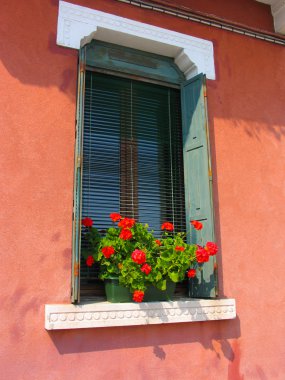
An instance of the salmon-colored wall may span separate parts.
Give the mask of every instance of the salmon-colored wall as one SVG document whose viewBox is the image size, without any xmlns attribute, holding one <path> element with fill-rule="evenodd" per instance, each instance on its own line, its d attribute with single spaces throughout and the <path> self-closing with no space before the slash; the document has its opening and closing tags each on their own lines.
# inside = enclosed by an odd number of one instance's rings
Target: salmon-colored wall
<svg viewBox="0 0 285 380">
<path fill-rule="evenodd" d="M 185 380 L 284 379 L 285 370 L 284 289 L 285 258 L 284 249 L 284 208 L 285 124 L 284 103 L 285 51 L 284 47 L 260 41 L 131 6 L 111 0 L 81 1 L 77 3 L 213 41 L 214 45 L 217 80 L 208 82 L 209 115 L 214 173 L 214 190 L 217 236 L 221 251 L 219 258 L 220 295 L 236 299 L 238 316 L 235 320 L 146 326 L 47 332 L 44 328 L 44 304 L 49 303 L 69 303 L 70 290 L 72 190 L 76 88 L 77 51 L 55 46 L 58 6 L 56 0 L 2 0 L 0 16 L 1 54 L 0 76 L 1 164 L 1 277 L 1 323 L 0 368 L 1 378 L 7 380 L 66 380 L 111 378 L 116 379 L 170 379 Z"/>
</svg>

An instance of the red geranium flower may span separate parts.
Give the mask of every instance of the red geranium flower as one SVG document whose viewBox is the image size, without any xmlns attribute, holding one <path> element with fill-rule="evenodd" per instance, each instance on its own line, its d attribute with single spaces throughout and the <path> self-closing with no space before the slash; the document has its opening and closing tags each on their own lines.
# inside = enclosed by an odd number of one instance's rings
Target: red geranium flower
<svg viewBox="0 0 285 380">
<path fill-rule="evenodd" d="M 110 216 L 111 220 L 114 222 L 118 221 L 122 218 L 120 214 L 118 213 L 111 213 Z"/>
<path fill-rule="evenodd" d="M 137 249 L 132 252 L 131 257 L 134 262 L 138 264 L 144 264 L 146 261 L 146 254 L 141 250 Z"/>
<path fill-rule="evenodd" d="M 210 256 L 212 256 L 216 255 L 218 251 L 218 247 L 215 243 L 211 242 L 207 242 L 205 246 L 205 250 L 207 250 L 208 251 Z"/>
<path fill-rule="evenodd" d="M 92 227 L 93 223 L 93 220 L 91 218 L 87 217 L 86 216 L 83 220 L 82 218 L 82 225 L 86 227 Z"/>
<path fill-rule="evenodd" d="M 156 244 L 159 246 L 163 245 L 162 244 L 160 240 L 155 240 Z"/>
<path fill-rule="evenodd" d="M 112 255 L 115 253 L 115 249 L 111 246 L 105 246 L 107 247 L 103 247 L 101 250 L 103 254 L 105 257 L 105 258 L 109 259 L 111 256 Z"/>
<path fill-rule="evenodd" d="M 203 228 L 203 224 L 200 222 L 195 220 L 190 222 L 195 229 L 197 230 L 201 230 Z"/>
<path fill-rule="evenodd" d="M 94 264 L 95 260 L 94 260 L 93 256 L 88 256 L 86 260 L 86 264 L 89 268 L 90 267 Z"/>
<path fill-rule="evenodd" d="M 163 230 L 172 231 L 174 230 L 174 226 L 173 224 L 169 222 L 166 222 L 162 224 L 161 229 Z"/>
<path fill-rule="evenodd" d="M 187 273 L 188 278 L 194 278 L 196 275 L 196 270 L 194 269 L 189 269 Z"/>
<path fill-rule="evenodd" d="M 135 223 L 135 219 L 127 218 L 125 218 L 121 220 L 118 224 L 119 227 L 124 228 L 131 228 L 133 227 Z"/>
<path fill-rule="evenodd" d="M 151 272 L 152 269 L 150 265 L 146 263 L 142 265 L 141 270 L 143 272 L 147 275 Z"/>
<path fill-rule="evenodd" d="M 119 237 L 124 240 L 128 240 L 132 238 L 132 236 L 133 236 L 131 231 L 128 229 L 122 229 L 121 233 L 120 233 Z"/>
<path fill-rule="evenodd" d="M 176 246 L 175 249 L 177 251 L 185 251 L 185 248 L 181 246 Z"/>
<path fill-rule="evenodd" d="M 209 260 L 209 253 L 202 247 L 198 246 L 198 249 L 196 251 L 196 259 L 198 263 L 202 263 L 210 261 Z"/>
<path fill-rule="evenodd" d="M 139 290 L 135 290 L 137 291 L 134 291 L 133 296 L 133 301 L 136 302 L 142 302 L 144 297 L 144 292 Z"/>
</svg>

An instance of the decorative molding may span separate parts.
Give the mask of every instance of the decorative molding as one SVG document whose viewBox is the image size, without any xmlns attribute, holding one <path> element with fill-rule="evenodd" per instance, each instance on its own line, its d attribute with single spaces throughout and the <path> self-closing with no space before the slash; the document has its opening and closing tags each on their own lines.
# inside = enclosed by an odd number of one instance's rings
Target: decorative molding
<svg viewBox="0 0 285 380">
<path fill-rule="evenodd" d="M 259 29 L 234 22 L 215 17 L 215 16 L 194 11 L 185 7 L 181 7 L 177 4 L 167 5 L 161 2 L 157 3 L 157 1 L 145 0 L 116 0 L 116 1 L 125 3 L 133 6 L 147 9 L 154 12 L 158 12 L 161 14 L 165 14 L 191 21 L 192 22 L 203 24 L 209 27 L 225 30 L 232 33 L 236 33 L 243 36 L 253 38 L 275 44 L 281 45 L 285 46 L 285 36 L 278 35 L 282 32 L 277 30 L 278 34 Z M 264 3 L 270 4 L 276 0 L 259 0 Z M 283 20 L 285 21 L 285 15 Z"/>
<path fill-rule="evenodd" d="M 102 327 L 158 324 L 206 321 L 232 319 L 236 318 L 236 307 L 234 299 L 220 299 L 202 300 L 184 299 L 173 302 L 147 302 L 138 304 L 134 303 L 120 303 L 114 304 L 107 302 L 87 303 L 78 305 L 66 304 L 45 305 L 45 328 L 48 330 L 89 328 Z"/>
<path fill-rule="evenodd" d="M 79 49 L 80 45 L 87 43 L 90 39 L 90 35 L 94 38 L 99 40 L 158 54 L 174 58 L 177 65 L 188 79 L 201 72 L 205 73 L 208 79 L 215 79 L 214 54 L 212 42 L 184 34 L 150 25 L 92 9 L 68 3 L 64 1 L 60 1 L 59 6 L 57 38 L 57 44 L 63 46 L 71 48 Z"/>
</svg>

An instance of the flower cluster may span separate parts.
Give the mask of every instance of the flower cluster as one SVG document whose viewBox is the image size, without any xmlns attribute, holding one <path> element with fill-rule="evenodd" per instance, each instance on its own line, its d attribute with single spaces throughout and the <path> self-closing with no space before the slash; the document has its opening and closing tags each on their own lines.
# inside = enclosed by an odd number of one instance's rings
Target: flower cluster
<svg viewBox="0 0 285 380">
<path fill-rule="evenodd" d="M 115 252 L 115 249 L 111 246 L 106 246 L 101 249 L 101 250 L 105 258 L 109 259 Z"/>
<path fill-rule="evenodd" d="M 169 222 L 166 222 L 162 224 L 161 229 L 164 230 L 168 231 L 172 231 L 174 230 L 174 226 L 173 224 Z"/>
<path fill-rule="evenodd" d="M 132 252 L 131 257 L 134 262 L 138 264 L 142 264 L 146 262 L 146 256 L 144 252 L 138 249 L 137 249 Z"/>
<path fill-rule="evenodd" d="M 136 290 L 135 290 L 133 294 L 133 300 L 134 302 L 138 302 L 139 303 L 143 301 L 144 295 L 144 291 Z"/>
<path fill-rule="evenodd" d="M 124 218 L 118 223 L 118 227 L 125 229 L 129 229 L 133 227 L 135 224 L 135 219 L 128 218 Z"/>
<path fill-rule="evenodd" d="M 119 237 L 124 240 L 129 240 L 133 237 L 132 233 L 130 229 L 122 229 L 120 233 Z"/>
<path fill-rule="evenodd" d="M 142 265 L 140 269 L 141 269 L 141 271 L 147 275 L 149 275 L 149 273 L 150 273 L 152 269 L 150 265 L 146 263 Z"/>
<path fill-rule="evenodd" d="M 118 276 L 120 284 L 130 289 L 133 295 L 133 302 L 143 302 L 145 292 L 150 285 L 156 286 L 158 289 L 165 290 L 168 279 L 174 282 L 182 281 L 185 277 L 190 279 L 196 277 L 197 269 L 201 270 L 202 265 L 209 261 L 210 257 L 217 254 L 218 248 L 214 242 L 207 242 L 204 247 L 194 244 L 186 244 L 186 233 L 175 232 L 174 225 L 170 222 L 164 222 L 161 226 L 162 234 L 158 240 L 152 233 L 148 231 L 148 226 L 140 223 L 136 223 L 135 219 L 124 217 L 118 213 L 110 213 L 110 219 L 114 224 L 102 236 L 94 226 L 91 218 L 87 217 L 81 220 L 84 227 L 82 238 L 86 240 L 84 246 L 86 246 L 85 253 L 86 265 L 90 267 L 97 261 L 100 265 L 100 278 L 105 279 Z M 203 223 L 192 219 L 191 226 L 199 232 L 203 227 Z"/>
<path fill-rule="evenodd" d="M 81 222 L 83 226 L 88 227 L 92 227 L 93 223 L 93 220 L 91 218 L 87 217 L 86 216 L 83 220 L 82 218 L 82 222 Z"/>
</svg>

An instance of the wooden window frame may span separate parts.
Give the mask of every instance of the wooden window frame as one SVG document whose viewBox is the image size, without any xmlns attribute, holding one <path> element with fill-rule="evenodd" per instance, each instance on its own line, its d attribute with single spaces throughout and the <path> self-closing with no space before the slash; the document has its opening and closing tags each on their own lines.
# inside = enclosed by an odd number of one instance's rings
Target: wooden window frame
<svg viewBox="0 0 285 380">
<path fill-rule="evenodd" d="M 187 169 L 190 165 L 188 161 L 189 152 L 194 152 L 193 156 L 194 161 L 197 149 L 203 150 L 201 159 L 196 160 L 202 171 L 199 175 L 202 179 L 201 188 L 206 189 L 207 203 L 197 196 L 197 200 L 201 207 L 196 207 L 195 213 L 189 202 L 190 198 L 195 199 L 191 193 L 189 184 L 185 178 L 186 202 L 186 224 L 191 235 L 193 243 L 202 244 L 208 241 L 214 241 L 214 219 L 212 199 L 212 176 L 206 102 L 206 91 L 205 76 L 201 74 L 187 81 L 182 73 L 175 64 L 173 59 L 101 42 L 94 40 L 80 49 L 79 57 L 78 91 L 75 160 L 74 187 L 73 235 L 72 280 L 72 302 L 79 302 L 80 270 L 81 191 L 82 169 L 82 141 L 85 75 L 86 68 L 94 67 L 98 71 L 111 73 L 120 76 L 140 77 L 144 80 L 159 84 L 181 88 L 182 100 L 183 133 L 185 137 L 184 158 L 185 175 L 188 179 L 189 174 Z M 191 282 L 189 287 L 191 297 L 206 298 L 213 298 L 217 296 L 217 274 L 215 268 L 215 259 L 211 258 L 210 262 L 205 265 L 198 278 Z M 203 221 L 207 227 L 199 234 L 192 230 L 189 222 L 194 219 Z M 200 141 L 200 146 L 189 149 L 187 137 L 191 135 L 193 130 L 197 136 L 192 136 L 192 140 Z M 189 112 L 189 99 L 197 99 L 198 108 L 196 103 Z M 202 166 L 199 164 L 203 161 Z"/>
</svg>

